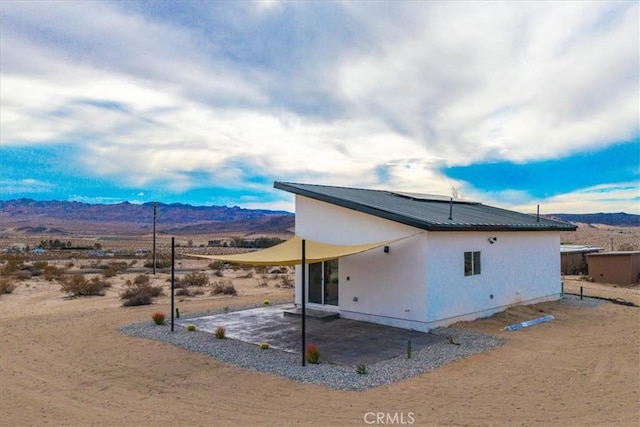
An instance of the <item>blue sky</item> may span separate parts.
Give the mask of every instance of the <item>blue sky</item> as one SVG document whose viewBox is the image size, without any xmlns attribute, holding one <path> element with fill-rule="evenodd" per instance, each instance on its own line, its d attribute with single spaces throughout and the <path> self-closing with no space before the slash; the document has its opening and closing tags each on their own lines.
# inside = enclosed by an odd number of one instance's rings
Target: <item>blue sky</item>
<svg viewBox="0 0 640 427">
<path fill-rule="evenodd" d="M 453 187 L 466 198 L 531 213 L 539 203 L 543 212 L 640 212 L 640 11 L 638 2 L 593 1 L 587 2 L 297 2 L 263 1 L 243 2 L 147 1 L 107 2 L 3 1 L 0 7 L 0 199 L 74 200 L 95 203 L 160 201 L 294 210 L 292 195 L 272 189 L 275 180 L 398 190 L 450 195 Z"/>
</svg>

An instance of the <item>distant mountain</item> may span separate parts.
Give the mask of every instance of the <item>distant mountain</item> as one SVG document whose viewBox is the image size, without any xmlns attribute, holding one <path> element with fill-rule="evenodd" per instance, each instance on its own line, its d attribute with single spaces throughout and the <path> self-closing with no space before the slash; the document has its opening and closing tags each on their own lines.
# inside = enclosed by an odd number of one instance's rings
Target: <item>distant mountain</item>
<svg viewBox="0 0 640 427">
<path fill-rule="evenodd" d="M 57 201 L 37 201 L 29 199 L 16 199 L 18 200 L 0 201 L 0 212 L 11 217 L 44 217 L 69 221 L 113 222 L 142 223 L 148 224 L 153 222 L 153 203 L 133 204 L 126 202 L 115 204 L 90 204 L 77 202 Z M 157 224 L 188 224 L 213 221 L 220 222 L 244 220 L 276 215 L 293 216 L 293 214 L 285 211 L 278 211 L 221 206 L 195 206 L 183 204 L 169 204 L 157 203 Z"/>
<path fill-rule="evenodd" d="M 576 223 L 597 224 L 601 224 L 613 226 L 630 227 L 640 227 L 640 215 L 630 214 L 621 212 L 619 213 L 604 213 L 582 214 L 551 214 L 546 216 L 566 222 Z"/>
</svg>

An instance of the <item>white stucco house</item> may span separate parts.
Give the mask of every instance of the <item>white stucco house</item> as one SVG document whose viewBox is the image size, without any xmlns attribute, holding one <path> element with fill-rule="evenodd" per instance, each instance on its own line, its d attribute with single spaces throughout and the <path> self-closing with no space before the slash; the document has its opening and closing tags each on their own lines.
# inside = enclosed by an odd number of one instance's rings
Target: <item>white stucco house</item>
<svg viewBox="0 0 640 427">
<path fill-rule="evenodd" d="M 560 256 L 560 231 L 575 230 L 574 225 L 462 200 L 451 200 L 446 197 L 352 188 L 280 182 L 275 182 L 274 188 L 295 194 L 296 234 L 308 239 L 338 245 L 351 245 L 393 240 L 389 244 L 362 253 L 307 265 L 305 281 L 306 308 L 339 312 L 340 317 L 423 331 L 461 321 L 485 317 L 517 304 L 531 304 L 561 298 Z M 301 305 L 302 269 L 297 266 L 295 304 Z"/>
</svg>

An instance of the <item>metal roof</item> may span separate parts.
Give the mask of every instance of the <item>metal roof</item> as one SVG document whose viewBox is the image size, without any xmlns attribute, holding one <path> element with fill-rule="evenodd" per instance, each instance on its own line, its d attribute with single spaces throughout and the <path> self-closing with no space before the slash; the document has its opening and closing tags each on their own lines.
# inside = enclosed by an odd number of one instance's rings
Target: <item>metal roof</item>
<svg viewBox="0 0 640 427">
<path fill-rule="evenodd" d="M 582 253 L 597 252 L 605 250 L 599 247 L 584 245 L 579 245 L 561 244 L 560 248 L 560 252 L 568 254 L 571 253 Z"/>
<path fill-rule="evenodd" d="M 274 182 L 275 188 L 324 202 L 372 215 L 428 231 L 525 231 L 573 231 L 577 227 L 572 224 L 548 219 L 468 201 L 421 194 L 365 189 L 284 182 Z"/>
</svg>

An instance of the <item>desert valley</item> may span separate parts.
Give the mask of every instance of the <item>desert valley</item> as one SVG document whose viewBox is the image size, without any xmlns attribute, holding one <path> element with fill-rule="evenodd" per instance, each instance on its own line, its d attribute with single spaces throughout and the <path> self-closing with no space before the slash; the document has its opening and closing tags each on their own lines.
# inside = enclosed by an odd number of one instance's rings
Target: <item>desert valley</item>
<svg viewBox="0 0 640 427">
<path fill-rule="evenodd" d="M 490 318 L 458 323 L 454 327 L 507 339 L 500 347 L 460 359 L 432 371 L 365 391 L 348 391 L 293 381 L 276 375 L 244 369 L 203 354 L 158 341 L 124 335 L 118 328 L 141 322 L 151 322 L 154 312 L 170 313 L 170 238 L 176 241 L 176 304 L 183 316 L 228 308 L 293 302 L 293 269 L 289 267 L 237 267 L 188 256 L 192 254 L 234 253 L 252 250 L 251 242 L 273 243 L 293 237 L 294 217 L 286 213 L 224 212 L 226 218 L 214 220 L 193 216 L 186 222 L 170 221 L 160 207 L 156 239 L 156 273 L 152 268 L 153 226 L 148 205 L 140 218 L 78 218 L 42 214 L 37 211 L 13 211 L 5 206 L 0 213 L 0 249 L 6 249 L 0 262 L 0 282 L 5 292 L 0 297 L 0 387 L 2 424 L 11 426 L 74 425 L 268 425 L 369 425 L 381 412 L 390 422 L 420 425 L 635 425 L 640 417 L 640 347 L 640 310 L 635 306 L 611 303 L 611 299 L 640 305 L 638 284 L 626 286 L 592 283 L 587 277 L 564 276 L 565 292 L 605 298 L 592 305 L 564 304 L 560 301 L 511 308 Z M 580 222 L 577 232 L 563 233 L 562 243 L 593 245 L 607 249 L 640 248 L 640 226 Z M 144 287 L 157 289 L 149 304 L 125 306 L 127 290 Z M 542 313 L 554 315 L 554 321 L 513 332 L 502 330 L 505 326 L 537 317 Z M 84 295 L 92 284 L 99 287 L 95 295 Z"/>
</svg>

